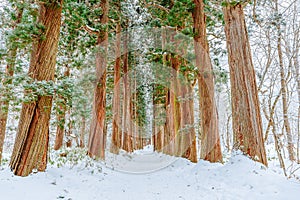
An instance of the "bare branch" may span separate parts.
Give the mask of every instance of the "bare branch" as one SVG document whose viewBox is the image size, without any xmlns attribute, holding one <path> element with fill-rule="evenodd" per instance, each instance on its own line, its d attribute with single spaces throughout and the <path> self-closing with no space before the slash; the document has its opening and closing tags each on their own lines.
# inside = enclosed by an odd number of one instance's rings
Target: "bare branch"
<svg viewBox="0 0 300 200">
<path fill-rule="evenodd" d="M 82 27 L 85 31 L 92 35 L 94 34 L 98 35 L 96 34 L 100 34 L 98 33 L 100 32 L 92 28 L 87 25 L 86 25 Z"/>
<path fill-rule="evenodd" d="M 169 9 L 164 7 L 159 4 L 157 4 L 154 2 L 147 3 L 145 0 L 143 0 L 143 2 L 146 8 L 153 7 L 157 8 L 166 12 L 169 13 L 170 10 Z"/>
</svg>

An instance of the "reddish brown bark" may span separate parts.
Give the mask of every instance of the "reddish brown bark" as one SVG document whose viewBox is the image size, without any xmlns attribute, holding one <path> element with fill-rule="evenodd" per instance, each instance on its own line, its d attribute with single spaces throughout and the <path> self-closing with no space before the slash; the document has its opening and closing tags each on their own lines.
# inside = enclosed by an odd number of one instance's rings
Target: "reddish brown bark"
<svg viewBox="0 0 300 200">
<path fill-rule="evenodd" d="M 84 115 L 82 118 L 82 122 L 81 126 L 80 135 L 79 147 L 82 148 L 86 147 L 85 146 L 85 135 L 86 123 L 86 119 Z"/>
<path fill-rule="evenodd" d="M 181 81 L 179 86 L 180 92 L 179 100 L 180 106 L 180 128 L 179 132 L 180 138 L 181 140 L 179 145 L 180 145 L 181 156 L 190 160 L 193 162 L 197 162 L 196 137 L 195 129 L 194 124 L 194 115 L 193 96 L 193 92 L 189 82 L 188 82 L 187 78 L 187 74 L 185 74 L 185 81 Z"/>
<path fill-rule="evenodd" d="M 39 96 L 36 101 L 29 103 L 23 103 L 17 134 L 10 164 L 11 168 L 15 175 L 26 176 L 35 169 L 41 171 L 45 170 L 47 162 L 47 155 L 49 136 L 49 123 L 52 104 L 52 96 Z M 43 24 L 45 28 L 45 39 L 39 39 L 34 42 L 32 51 L 29 71 L 29 75 L 33 80 L 40 81 L 44 80 L 46 81 L 50 81 L 54 79 L 56 58 L 60 29 L 62 8 L 63 0 L 47 4 L 40 4 L 39 19 L 39 23 Z"/>
<path fill-rule="evenodd" d="M 164 111 L 165 113 L 169 104 L 169 92 L 167 88 L 164 88 L 158 84 L 154 84 L 153 93 L 153 125 L 152 132 L 153 138 L 154 150 L 159 152 L 162 151 L 167 152 L 168 146 L 170 142 L 168 128 L 168 122 L 167 118 L 163 119 L 164 115 Z M 162 51 L 165 51 L 166 47 L 166 31 L 167 30 L 163 29 L 161 34 L 162 42 Z M 165 52 L 162 57 L 163 61 L 163 67 L 168 67 L 167 64 L 167 56 Z M 158 70 L 156 75 L 158 78 L 161 72 Z M 170 115 L 166 113 L 168 117 Z"/>
<path fill-rule="evenodd" d="M 121 67 L 121 24 L 119 23 L 117 24 L 116 39 L 116 43 L 115 52 L 116 56 L 114 70 L 114 81 L 113 106 L 112 110 L 113 114 L 113 120 L 112 141 L 110 149 L 111 152 L 117 154 L 119 153 L 119 149 L 121 148 L 122 140 L 121 119 L 120 120 L 121 111 L 120 90 Z"/>
<path fill-rule="evenodd" d="M 98 159 L 105 159 L 106 134 L 105 127 L 106 103 L 106 72 L 107 60 L 106 55 L 107 57 L 108 35 L 107 28 L 100 30 L 98 37 L 97 43 L 96 64 L 96 77 L 97 79 L 94 94 L 93 106 L 91 127 L 90 128 L 90 132 L 88 146 L 88 155 L 93 158 Z M 102 14 L 100 17 L 100 21 L 103 25 L 107 25 L 108 21 L 109 0 L 101 0 L 100 6 L 102 9 Z"/>
<path fill-rule="evenodd" d="M 199 99 L 200 107 L 201 131 L 201 152 L 200 158 L 212 162 L 222 162 L 222 154 L 220 146 L 220 139 L 218 127 L 218 122 L 217 109 L 215 103 L 214 84 L 214 80 L 212 66 L 209 54 L 209 49 L 207 40 L 206 29 L 206 23 L 204 9 L 204 4 L 202 0 L 194 0 L 195 6 L 193 13 L 194 29 L 194 46 L 196 58 L 196 65 L 198 69 L 198 82 L 200 101 Z"/>
<path fill-rule="evenodd" d="M 230 70 L 231 91 L 232 105 L 232 118 L 235 148 L 239 149 L 252 158 L 266 165 L 267 163 L 262 130 L 262 125 L 258 95 L 254 68 L 253 66 L 251 53 L 243 8 L 242 4 L 240 3 L 234 6 L 228 5 L 223 8 L 225 24 L 225 29 Z"/>
<path fill-rule="evenodd" d="M 123 97 L 124 95 L 123 110 L 123 138 L 122 149 L 123 149 L 128 152 L 132 152 L 133 151 L 132 132 L 131 127 L 132 129 L 131 122 L 132 124 L 130 113 L 130 103 L 131 97 L 130 99 L 131 93 L 130 81 L 129 69 L 128 56 L 129 56 L 127 51 L 128 45 L 128 35 L 126 35 L 126 38 L 124 42 L 124 49 L 126 49 L 125 54 L 124 52 L 123 58 L 124 84 L 124 92 Z"/>
<path fill-rule="evenodd" d="M 181 150 L 180 141 L 181 143 L 181 136 L 178 131 L 180 126 L 180 105 L 177 100 L 177 96 L 179 95 L 178 90 L 178 78 L 180 62 L 179 63 L 179 58 L 176 54 L 175 56 L 171 56 L 170 60 L 171 62 L 171 73 L 173 78 L 170 78 L 169 83 L 170 81 L 169 91 L 168 89 L 168 94 L 166 97 L 166 103 L 167 101 L 166 110 L 166 121 L 165 132 L 163 136 L 163 143 L 164 145 L 163 152 L 170 155 L 175 155 L 180 156 L 182 155 Z"/>
<path fill-rule="evenodd" d="M 162 118 L 161 120 L 161 115 L 164 110 L 164 109 L 161 104 L 157 101 L 153 100 L 154 107 L 153 110 L 153 118 L 154 116 L 153 125 L 153 134 L 154 150 L 159 152 L 163 150 L 164 140 L 163 142 L 164 134 L 164 125 L 162 124 L 163 120 Z M 157 93 L 153 95 L 160 95 Z"/>
</svg>

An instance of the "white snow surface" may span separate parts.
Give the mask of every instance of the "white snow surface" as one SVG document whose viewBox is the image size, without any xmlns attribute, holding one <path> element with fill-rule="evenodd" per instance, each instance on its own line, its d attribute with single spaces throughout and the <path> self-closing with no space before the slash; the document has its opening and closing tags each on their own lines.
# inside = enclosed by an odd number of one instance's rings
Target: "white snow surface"
<svg viewBox="0 0 300 200">
<path fill-rule="evenodd" d="M 192 163 L 185 159 L 167 156 L 160 153 L 151 153 L 150 149 L 146 149 L 146 153 L 139 151 L 129 155 L 123 151 L 117 156 L 107 155 L 108 161 L 99 168 L 100 162 L 92 161 L 93 165 L 87 166 L 86 161 L 84 160 L 75 165 L 64 165 L 58 168 L 52 164 L 48 166 L 47 171 L 29 175 L 28 177 L 18 177 L 13 175 L 8 166 L 4 166 L 0 173 L 0 183 L 1 199 L 18 200 L 16 199 L 29 200 L 42 199 L 49 200 L 59 199 L 76 200 L 139 200 L 172 200 L 177 199 L 182 200 L 219 199 L 223 200 L 268 199 L 274 200 L 279 199 L 298 200 L 300 195 L 300 182 L 294 179 L 287 180 L 283 175 L 277 173 L 273 170 L 253 161 L 238 153 L 233 154 L 225 164 L 214 164 L 201 160 L 197 164 Z M 169 162 L 166 167 L 166 161 Z"/>
</svg>

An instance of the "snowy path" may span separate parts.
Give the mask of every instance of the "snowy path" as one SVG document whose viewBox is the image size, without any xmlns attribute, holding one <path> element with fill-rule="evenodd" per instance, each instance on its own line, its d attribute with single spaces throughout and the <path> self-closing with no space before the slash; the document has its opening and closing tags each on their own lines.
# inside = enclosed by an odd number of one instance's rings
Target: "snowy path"
<svg viewBox="0 0 300 200">
<path fill-rule="evenodd" d="M 262 166 L 241 155 L 237 155 L 232 158 L 225 165 L 217 164 L 211 164 L 207 162 L 201 161 L 196 165 L 183 159 L 178 159 L 169 166 L 155 172 L 140 174 L 124 173 L 103 167 L 102 172 L 94 172 L 93 174 L 91 169 L 83 168 L 77 166 L 72 169 L 66 167 L 58 168 L 50 166 L 46 173 L 38 173 L 25 178 L 14 177 L 7 167 L 0 172 L 0 187 L 2 199 L 20 199 L 24 200 L 47 199 L 52 200 L 56 199 L 83 200 L 101 199 L 106 200 L 169 200 L 177 199 L 181 200 L 220 199 L 224 200 L 245 199 L 270 199 L 274 200 L 279 199 L 299 199 L 300 193 L 300 183 L 291 180 L 289 181 L 282 176 L 269 169 L 267 170 Z M 141 162 L 138 158 L 136 161 Z M 133 165 L 127 165 L 133 167 Z"/>
</svg>

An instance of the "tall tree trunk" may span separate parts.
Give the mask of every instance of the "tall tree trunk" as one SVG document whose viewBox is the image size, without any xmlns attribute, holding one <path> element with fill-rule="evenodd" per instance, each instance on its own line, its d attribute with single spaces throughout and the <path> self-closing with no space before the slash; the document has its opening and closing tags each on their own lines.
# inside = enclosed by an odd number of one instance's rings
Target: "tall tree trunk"
<svg viewBox="0 0 300 200">
<path fill-rule="evenodd" d="M 66 119 L 65 118 L 67 105 L 66 105 L 67 103 L 65 98 L 61 96 L 56 97 L 59 98 L 61 102 L 59 102 L 59 110 L 57 116 L 58 125 L 57 125 L 55 142 L 54 146 L 54 150 L 57 150 L 61 148 L 63 144 L 63 140 L 65 129 L 65 123 Z M 68 78 L 70 75 L 70 69 L 67 65 L 66 67 L 66 70 L 64 74 L 64 78 Z"/>
<path fill-rule="evenodd" d="M 106 104 L 106 73 L 108 44 L 108 35 L 107 28 L 100 30 L 98 37 L 97 43 L 96 64 L 96 75 L 97 79 L 94 94 L 92 117 L 88 146 L 88 155 L 93 158 L 99 159 L 105 159 L 105 151 L 106 139 L 105 126 Z M 100 6 L 102 9 L 102 15 L 100 16 L 100 20 L 101 24 L 105 26 L 108 22 L 108 18 L 109 0 L 101 0 Z"/>
<path fill-rule="evenodd" d="M 277 22 L 276 29 L 277 27 L 277 48 L 279 61 L 281 84 L 282 103 L 283 115 L 284 125 L 286 132 L 287 139 L 288 145 L 287 147 L 289 155 L 289 159 L 293 161 L 295 160 L 293 139 L 290 126 L 288 115 L 288 108 L 287 91 L 287 87 L 286 82 L 284 65 L 283 60 L 283 55 L 281 45 L 282 36 L 281 31 L 281 27 L 280 22 Z M 276 6 L 276 11 L 278 14 L 278 2 L 277 0 L 275 4 Z"/>
<path fill-rule="evenodd" d="M 193 108 L 194 110 L 193 101 L 193 92 L 191 87 L 187 79 L 187 74 L 183 76 L 185 76 L 185 81 L 183 81 L 177 86 L 179 86 L 180 94 L 179 100 L 180 106 L 180 128 L 179 133 L 181 140 L 179 145 L 180 145 L 181 156 L 190 160 L 193 162 L 197 162 L 196 143 L 196 135 L 194 125 L 194 113 Z"/>
<path fill-rule="evenodd" d="M 164 112 L 168 109 L 167 107 L 169 103 L 169 92 L 167 88 L 163 87 L 158 84 L 154 84 L 153 99 L 153 130 L 154 146 L 154 150 L 160 152 L 164 150 L 164 151 L 168 151 L 169 146 L 168 145 L 168 140 L 170 143 L 168 136 L 169 133 L 167 128 L 168 124 L 168 120 L 166 116 L 164 116 Z M 164 28 L 161 33 L 162 43 L 162 51 L 164 52 L 166 49 L 166 29 Z M 163 60 L 163 67 L 167 69 L 167 54 L 163 52 L 162 62 Z M 157 70 L 155 70 L 155 76 L 159 77 L 161 73 L 161 71 Z M 162 122 L 165 120 L 165 123 Z M 167 114 L 166 112 L 167 116 L 170 116 Z M 161 118 L 163 117 L 164 119 Z M 166 149 L 163 148 L 165 147 Z"/>
<path fill-rule="evenodd" d="M 121 68 L 121 25 L 119 21 L 117 24 L 115 53 L 116 54 L 114 70 L 114 84 L 113 103 L 113 107 L 112 109 L 113 115 L 112 140 L 110 149 L 112 153 L 118 154 L 121 147 L 122 137 L 122 132 L 120 124 L 121 123 L 120 119 L 121 109 L 120 102 L 121 104 L 120 97 L 120 88 Z"/>
<path fill-rule="evenodd" d="M 211 162 L 222 162 L 222 155 L 220 141 L 218 122 L 218 117 L 217 110 L 215 102 L 214 85 L 214 80 L 212 66 L 209 54 L 209 49 L 207 40 L 206 29 L 206 22 L 204 10 L 204 2 L 201 0 L 194 0 L 195 6 L 193 13 L 194 29 L 194 47 L 196 58 L 196 65 L 198 69 L 198 80 L 199 94 L 200 98 L 199 102 L 201 121 L 201 150 L 200 155 L 201 159 L 207 160 Z"/>
<path fill-rule="evenodd" d="M 47 160 L 47 154 L 49 138 L 49 123 L 52 104 L 52 96 L 39 96 L 37 101 L 29 103 L 23 103 L 17 134 L 10 164 L 11 168 L 15 175 L 26 176 L 35 169 L 42 171 L 46 170 Z M 33 43 L 33 47 L 28 75 L 34 80 L 39 81 L 51 81 L 54 79 L 56 59 L 57 50 L 59 38 L 63 0 L 59 0 L 48 4 L 40 4 L 39 18 L 38 22 L 44 25 L 45 29 L 45 39 L 39 39 Z"/>
<path fill-rule="evenodd" d="M 133 152 L 132 143 L 131 119 L 130 112 L 130 104 L 131 98 L 130 100 L 131 92 L 131 82 L 129 70 L 129 63 L 128 59 L 129 55 L 128 50 L 128 42 L 129 38 L 127 34 L 124 43 L 124 48 L 125 50 L 123 62 L 124 76 L 124 95 L 123 118 L 123 140 L 122 147 L 125 151 L 129 152 Z"/>
<path fill-rule="evenodd" d="M 180 58 L 176 55 L 170 57 L 171 65 L 171 69 L 172 77 L 174 77 L 170 79 L 170 88 L 166 97 L 166 102 L 168 102 L 167 109 L 167 116 L 166 122 L 168 123 L 166 129 L 167 130 L 164 135 L 164 142 L 163 140 L 164 148 L 164 153 L 171 155 L 182 156 L 181 148 L 180 143 L 181 145 L 181 134 L 179 134 L 180 122 L 180 105 L 176 98 L 179 94 L 178 89 L 178 74 L 180 64 L 179 59 Z"/>
<path fill-rule="evenodd" d="M 132 103 L 131 101 L 132 107 L 132 118 L 134 119 L 134 123 L 132 123 L 132 130 L 134 134 L 133 143 L 133 149 L 135 150 L 139 149 L 138 145 L 140 137 L 139 138 L 138 129 L 138 119 L 137 108 L 138 104 L 137 89 L 137 79 L 136 68 L 134 71 L 134 76 L 133 91 L 135 91 L 134 93 Z"/>
<path fill-rule="evenodd" d="M 251 52 L 242 4 L 240 3 L 233 6 L 229 4 L 223 8 L 225 24 L 225 29 L 227 44 L 228 56 L 230 68 L 231 91 L 232 105 L 232 114 L 234 138 L 234 147 L 249 155 L 253 159 L 257 160 L 267 166 L 266 154 L 264 144 L 262 129 L 262 125 L 256 80 L 254 68 L 253 66 Z"/>
<path fill-rule="evenodd" d="M 3 148 L 4 144 L 5 134 L 7 121 L 8 117 L 9 107 L 9 101 L 4 99 L 4 95 L 0 95 L 0 164 L 1 166 Z M 18 50 L 17 45 L 12 45 L 8 52 L 8 56 L 6 70 L 5 74 L 6 76 L 7 77 L 2 80 L 2 83 L 4 87 L 7 85 L 12 83 L 12 78 L 14 74 L 17 51 Z M 17 18 L 12 28 L 15 29 L 17 25 L 21 22 L 23 12 L 23 8 L 21 8 L 17 13 Z"/>
</svg>

